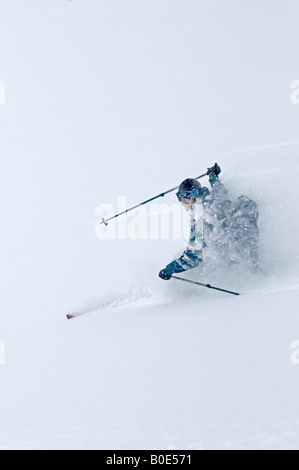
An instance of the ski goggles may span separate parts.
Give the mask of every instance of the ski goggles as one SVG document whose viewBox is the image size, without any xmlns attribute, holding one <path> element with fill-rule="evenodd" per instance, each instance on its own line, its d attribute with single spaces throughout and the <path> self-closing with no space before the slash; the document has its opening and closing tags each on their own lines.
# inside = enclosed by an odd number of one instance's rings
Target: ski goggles
<svg viewBox="0 0 299 470">
<path fill-rule="evenodd" d="M 200 189 L 194 189 L 194 190 L 179 192 L 176 194 L 178 199 L 180 202 L 184 199 L 190 199 L 194 198 L 199 197 L 201 192 Z"/>
</svg>

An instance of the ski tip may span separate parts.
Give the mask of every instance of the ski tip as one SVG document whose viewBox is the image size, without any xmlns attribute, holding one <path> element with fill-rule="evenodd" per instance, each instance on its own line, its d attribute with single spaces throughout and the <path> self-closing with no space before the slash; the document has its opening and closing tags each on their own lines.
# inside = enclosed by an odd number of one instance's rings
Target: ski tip
<svg viewBox="0 0 299 470">
<path fill-rule="evenodd" d="M 71 314 L 67 314 L 66 317 L 68 320 L 75 318 L 75 316 Z"/>
</svg>

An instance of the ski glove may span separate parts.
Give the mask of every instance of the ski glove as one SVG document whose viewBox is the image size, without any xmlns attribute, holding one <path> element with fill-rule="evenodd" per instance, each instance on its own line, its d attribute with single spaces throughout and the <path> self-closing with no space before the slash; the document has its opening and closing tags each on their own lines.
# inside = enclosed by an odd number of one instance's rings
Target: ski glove
<svg viewBox="0 0 299 470">
<path fill-rule="evenodd" d="M 169 280 L 171 279 L 171 275 L 169 275 L 166 271 L 166 269 L 165 271 L 164 269 L 160 271 L 159 276 L 161 279 L 165 280 Z"/>
<path fill-rule="evenodd" d="M 221 172 L 221 170 L 220 166 L 216 163 L 215 163 L 214 167 L 208 169 L 209 180 L 212 187 L 213 187 L 215 183 L 218 179 Z"/>
<path fill-rule="evenodd" d="M 209 168 L 208 167 L 208 172 L 206 173 L 210 176 L 211 175 L 215 175 L 217 178 L 221 172 L 221 170 L 220 166 L 216 163 L 215 164 L 213 167 Z"/>
</svg>

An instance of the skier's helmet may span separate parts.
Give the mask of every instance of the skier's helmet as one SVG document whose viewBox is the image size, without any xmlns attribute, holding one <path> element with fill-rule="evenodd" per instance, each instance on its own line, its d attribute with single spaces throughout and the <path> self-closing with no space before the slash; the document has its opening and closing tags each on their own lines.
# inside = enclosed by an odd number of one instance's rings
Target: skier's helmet
<svg viewBox="0 0 299 470">
<path fill-rule="evenodd" d="M 195 199 L 200 196 L 200 195 L 202 191 L 202 187 L 200 183 L 195 179 L 187 179 L 181 183 L 178 190 L 177 195 L 178 198 L 180 202 L 185 198 L 188 199 Z"/>
</svg>

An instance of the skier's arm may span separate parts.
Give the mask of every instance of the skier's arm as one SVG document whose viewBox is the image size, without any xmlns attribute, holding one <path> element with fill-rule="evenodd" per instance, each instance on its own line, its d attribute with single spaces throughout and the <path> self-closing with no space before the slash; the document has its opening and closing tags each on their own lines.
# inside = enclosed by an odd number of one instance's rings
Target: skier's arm
<svg viewBox="0 0 299 470">
<path fill-rule="evenodd" d="M 181 273 L 190 269 L 196 268 L 202 261 L 203 235 L 203 219 L 202 210 L 199 211 L 198 209 L 202 209 L 202 206 L 195 206 L 192 208 L 191 221 L 191 230 L 189 244 L 183 253 L 181 257 L 173 261 L 173 262 L 166 266 L 166 268 L 161 271 L 159 275 L 161 278 L 166 280 L 170 279 L 172 275 L 177 273 Z"/>
<path fill-rule="evenodd" d="M 180 258 L 167 265 L 166 268 L 161 271 L 159 275 L 161 278 L 166 280 L 170 279 L 173 274 L 181 273 L 194 268 L 198 266 L 202 260 L 202 250 L 191 250 L 187 249 Z"/>
<path fill-rule="evenodd" d="M 216 163 L 215 164 L 212 168 L 208 168 L 209 181 L 212 188 L 213 188 L 216 182 L 219 181 L 219 176 L 221 172 L 221 170 L 220 166 Z"/>
<path fill-rule="evenodd" d="M 228 192 L 227 190 L 219 178 L 220 172 L 221 174 L 221 168 L 216 162 L 213 168 L 208 169 L 209 181 L 212 189 L 211 190 L 210 197 L 211 201 L 227 198 Z"/>
</svg>

